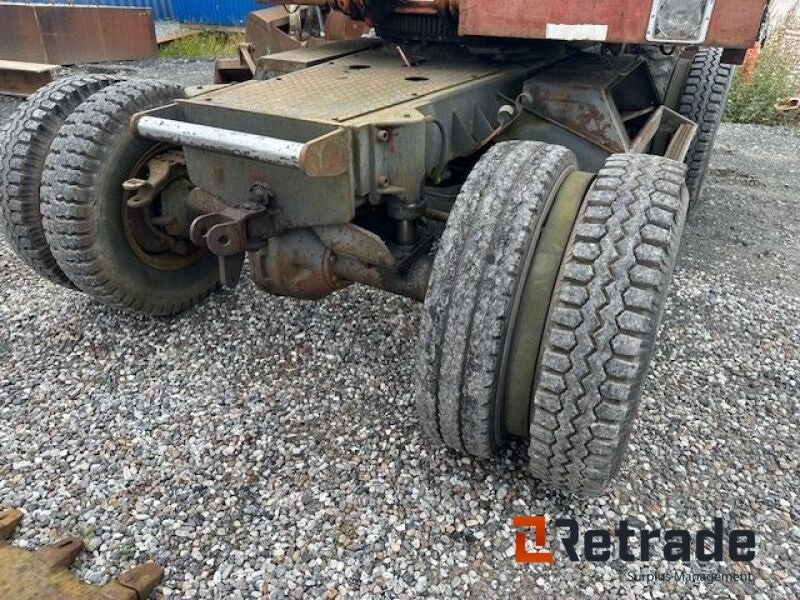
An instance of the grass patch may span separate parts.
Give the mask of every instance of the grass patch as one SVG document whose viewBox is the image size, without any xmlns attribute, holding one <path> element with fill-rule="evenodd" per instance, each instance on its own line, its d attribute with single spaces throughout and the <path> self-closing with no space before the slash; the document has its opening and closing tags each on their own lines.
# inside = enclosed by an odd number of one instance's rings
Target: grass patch
<svg viewBox="0 0 800 600">
<path fill-rule="evenodd" d="M 743 78 L 741 69 L 737 70 L 728 101 L 725 117 L 728 121 L 740 123 L 749 123 L 767 125 L 788 125 L 797 119 L 796 115 L 785 115 L 775 109 L 775 105 L 779 100 L 800 94 L 800 79 L 791 73 L 798 57 L 788 50 L 785 40 L 785 31 L 791 22 L 787 21 L 774 30 L 763 48 L 752 76 L 748 81 Z"/>
<path fill-rule="evenodd" d="M 202 32 L 190 36 L 178 39 L 163 45 L 159 51 L 160 57 L 197 58 L 231 58 L 236 56 L 238 52 L 238 45 L 244 41 L 244 34 L 219 32 Z"/>
</svg>

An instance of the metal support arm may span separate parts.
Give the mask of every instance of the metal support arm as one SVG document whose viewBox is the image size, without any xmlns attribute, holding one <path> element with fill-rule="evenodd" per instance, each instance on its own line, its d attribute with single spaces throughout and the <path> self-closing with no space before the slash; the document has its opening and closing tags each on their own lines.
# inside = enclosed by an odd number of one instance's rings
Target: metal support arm
<svg viewBox="0 0 800 600">
<path fill-rule="evenodd" d="M 138 135 L 146 139 L 220 153 L 265 162 L 271 164 L 295 168 L 300 168 L 304 144 L 275 138 L 163 118 L 143 115 L 135 123 L 135 130 Z"/>
</svg>

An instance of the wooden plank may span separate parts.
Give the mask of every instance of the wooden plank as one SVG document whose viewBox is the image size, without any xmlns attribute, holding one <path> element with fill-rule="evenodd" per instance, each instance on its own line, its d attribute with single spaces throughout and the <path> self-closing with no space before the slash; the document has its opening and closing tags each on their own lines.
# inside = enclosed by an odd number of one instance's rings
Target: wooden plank
<svg viewBox="0 0 800 600">
<path fill-rule="evenodd" d="M 26 97 L 41 87 L 53 81 L 61 67 L 57 65 L 4 60 L 0 60 L 0 94 L 10 95 L 20 97 Z"/>
</svg>

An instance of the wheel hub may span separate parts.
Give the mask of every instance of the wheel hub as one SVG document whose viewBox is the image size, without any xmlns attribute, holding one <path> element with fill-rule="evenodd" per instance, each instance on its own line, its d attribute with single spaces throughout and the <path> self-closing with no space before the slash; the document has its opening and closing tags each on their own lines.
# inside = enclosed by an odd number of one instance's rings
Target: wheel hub
<svg viewBox="0 0 800 600">
<path fill-rule="evenodd" d="M 130 246 L 139 259 L 158 270 L 181 270 L 194 263 L 207 253 L 205 249 L 192 244 L 189 233 L 190 217 L 187 211 L 186 199 L 193 186 L 189 179 L 183 152 L 176 149 L 156 146 L 139 160 L 130 173 L 131 177 L 123 183 L 123 216 L 125 232 Z"/>
</svg>

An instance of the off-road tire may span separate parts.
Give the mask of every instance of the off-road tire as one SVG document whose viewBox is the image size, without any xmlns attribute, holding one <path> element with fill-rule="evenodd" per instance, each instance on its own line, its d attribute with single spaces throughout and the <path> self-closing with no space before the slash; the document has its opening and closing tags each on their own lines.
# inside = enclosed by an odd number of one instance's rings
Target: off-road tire
<svg viewBox="0 0 800 600">
<path fill-rule="evenodd" d="M 576 157 L 564 147 L 524 141 L 497 143 L 478 163 L 466 181 L 452 211 L 435 260 L 431 282 L 424 306 L 420 336 L 418 413 L 422 426 L 431 437 L 455 449 L 480 457 L 491 457 L 506 443 L 502 404 L 503 365 L 507 334 L 513 330 L 511 319 L 515 298 L 521 291 L 543 223 L 560 184 L 568 174 L 576 169 Z"/>
<path fill-rule="evenodd" d="M 153 147 L 155 143 L 134 137 L 130 129 L 131 117 L 136 113 L 171 103 L 183 94 L 182 88 L 172 83 L 140 80 L 129 80 L 106 87 L 81 105 L 69 118 L 54 141 L 46 162 L 42 188 L 42 212 L 46 237 L 58 264 L 70 280 L 83 292 L 111 306 L 153 315 L 171 315 L 186 309 L 207 296 L 218 284 L 218 269 L 215 256 L 209 255 L 181 270 L 159 270 L 143 262 L 132 249 L 124 231 L 122 183 L 128 178 L 135 164 Z"/>
<path fill-rule="evenodd" d="M 587 194 L 572 233 L 556 283 L 544 333 L 531 408 L 529 454 L 531 474 L 549 485 L 583 494 L 600 494 L 619 470 L 637 412 L 642 388 L 654 347 L 688 207 L 688 195 L 684 181 L 686 166 L 662 157 L 642 155 L 614 155 L 609 158 Z"/>
<path fill-rule="evenodd" d="M 7 122 L 0 137 L 0 210 L 7 240 L 16 254 L 38 274 L 55 283 L 71 288 L 75 287 L 58 265 L 46 241 L 40 208 L 40 187 L 46 159 L 53 141 L 63 124 L 79 105 L 97 91 L 117 82 L 121 78 L 105 75 L 81 75 L 60 79 L 43 87 L 21 104 Z"/>
<path fill-rule="evenodd" d="M 722 63 L 722 48 L 700 48 L 692 61 L 677 107 L 677 112 L 698 124 L 698 132 L 690 147 L 685 161 L 688 167 L 686 181 L 692 203 L 697 202 L 700 198 L 710 162 L 714 145 L 723 116 L 732 80 L 732 66 Z"/>
</svg>

